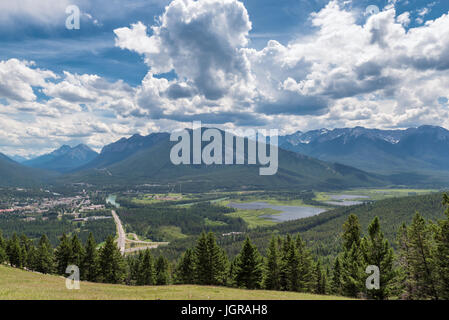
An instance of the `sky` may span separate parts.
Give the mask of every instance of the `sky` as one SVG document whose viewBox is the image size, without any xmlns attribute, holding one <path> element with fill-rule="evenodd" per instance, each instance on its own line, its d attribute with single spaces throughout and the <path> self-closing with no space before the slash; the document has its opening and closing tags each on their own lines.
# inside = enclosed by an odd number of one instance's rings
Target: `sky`
<svg viewBox="0 0 449 320">
<path fill-rule="evenodd" d="M 386 129 L 415 127 L 426 124 L 449 128 L 449 1 L 397 0 L 152 0 L 0 0 L 0 153 L 30 157 L 48 152 L 64 144 L 73 145 L 84 143 L 98 151 L 106 144 L 136 133 L 146 135 L 155 132 L 191 127 L 194 121 L 229 129 L 248 128 L 278 129 L 282 134 L 321 128 L 364 127 Z M 66 9 L 74 4 L 80 11 L 79 29 L 67 29 L 66 20 L 71 21 L 71 12 Z"/>
</svg>

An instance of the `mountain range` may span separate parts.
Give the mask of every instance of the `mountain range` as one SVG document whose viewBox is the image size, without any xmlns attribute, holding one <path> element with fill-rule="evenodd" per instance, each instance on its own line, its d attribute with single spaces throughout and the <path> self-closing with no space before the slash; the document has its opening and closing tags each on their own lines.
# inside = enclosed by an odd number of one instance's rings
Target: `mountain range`
<svg viewBox="0 0 449 320">
<path fill-rule="evenodd" d="M 73 171 L 82 166 L 94 160 L 99 154 L 84 144 L 80 144 L 74 147 L 71 147 L 67 145 L 63 145 L 58 149 L 50 153 L 42 155 L 36 158 L 22 162 L 22 164 L 29 167 L 50 170 L 62 173 Z"/>
<path fill-rule="evenodd" d="M 296 133 L 279 137 L 279 168 L 276 176 L 259 176 L 259 166 L 249 165 L 236 165 L 232 166 L 220 165 L 173 165 L 169 157 L 170 151 L 175 142 L 170 142 L 168 133 L 153 133 L 147 136 L 136 135 L 121 139 L 104 147 L 99 154 L 82 144 L 75 147 L 63 146 L 51 153 L 26 161 L 21 165 L 3 155 L 0 159 L 0 178 L 5 181 L 15 182 L 11 172 L 26 172 L 28 177 L 32 177 L 38 180 L 43 175 L 55 183 L 87 183 L 97 185 L 120 185 L 180 183 L 192 186 L 197 189 L 226 188 L 318 188 L 323 189 L 380 186 L 395 184 L 420 185 L 447 185 L 449 180 L 449 131 L 440 127 L 424 126 L 405 130 L 390 130 L 368 129 L 362 127 L 327 130 L 323 129 Z M 2 176 L 8 173 L 10 177 L 5 180 Z M 53 172 L 50 179 L 47 172 Z M 41 169 L 36 173 L 33 169 Z"/>
<path fill-rule="evenodd" d="M 322 160 L 343 163 L 364 170 L 385 174 L 393 174 L 399 172 L 449 171 L 449 131 L 441 127 L 431 126 L 423 126 L 416 128 L 411 128 L 404 130 L 390 130 L 368 129 L 361 127 L 336 129 L 332 130 L 323 129 L 304 132 L 299 131 L 293 134 L 279 137 L 279 147 L 300 153 Z"/>
</svg>

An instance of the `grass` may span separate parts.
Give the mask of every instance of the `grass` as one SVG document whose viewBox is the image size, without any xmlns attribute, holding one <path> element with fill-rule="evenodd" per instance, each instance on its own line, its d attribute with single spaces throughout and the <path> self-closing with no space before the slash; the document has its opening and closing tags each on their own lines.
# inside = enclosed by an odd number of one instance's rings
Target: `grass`
<svg viewBox="0 0 449 320">
<path fill-rule="evenodd" d="M 401 189 L 397 188 L 387 189 L 371 189 L 367 188 L 365 189 L 356 189 L 346 190 L 335 192 L 315 192 L 316 196 L 314 200 L 319 202 L 330 201 L 336 201 L 331 199 L 331 195 L 339 195 L 343 194 L 354 195 L 367 196 L 370 198 L 364 198 L 360 200 L 373 200 L 377 201 L 389 198 L 409 196 L 412 195 L 422 195 L 431 193 L 438 192 L 438 190 L 432 189 Z M 356 199 L 350 199 L 353 200 L 358 200 Z"/>
<path fill-rule="evenodd" d="M 161 226 L 159 229 L 160 235 L 161 233 L 166 240 L 171 241 L 178 239 L 182 239 L 188 237 L 187 235 L 183 234 L 180 227 L 174 226 Z"/>
<path fill-rule="evenodd" d="M 243 210 L 239 209 L 235 212 L 226 214 L 233 217 L 238 217 L 242 218 L 246 222 L 247 222 L 250 229 L 258 227 L 271 226 L 276 225 L 278 222 L 262 217 L 266 215 L 274 215 L 279 213 L 280 211 L 268 208 L 263 209 L 253 210 Z"/>
<path fill-rule="evenodd" d="M 341 297 L 317 295 L 300 293 L 257 290 L 246 290 L 209 286 L 183 285 L 157 286 L 146 286 L 142 287 L 81 282 L 79 290 L 68 290 L 65 286 L 65 278 L 58 276 L 45 275 L 21 270 L 0 265 L 0 300 L 47 300 L 51 299 L 56 300 L 157 300 L 240 300 L 333 300 L 346 299 Z"/>
</svg>

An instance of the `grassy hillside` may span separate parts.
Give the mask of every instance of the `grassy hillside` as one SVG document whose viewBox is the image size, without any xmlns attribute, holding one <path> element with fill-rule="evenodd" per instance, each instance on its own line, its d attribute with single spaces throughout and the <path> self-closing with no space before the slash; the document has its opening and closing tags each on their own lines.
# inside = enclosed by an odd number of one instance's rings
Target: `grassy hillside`
<svg viewBox="0 0 449 320">
<path fill-rule="evenodd" d="M 80 286 L 80 290 L 68 290 L 65 286 L 65 281 L 64 277 L 45 275 L 21 270 L 1 265 L 0 266 L 0 299 L 37 299 L 42 300 L 53 299 L 60 300 L 64 299 L 115 300 L 129 300 L 140 299 L 155 300 L 159 299 L 164 300 L 236 300 L 240 299 L 245 300 L 334 300 L 346 299 L 341 297 L 308 294 L 288 292 L 267 291 L 259 290 L 246 290 L 208 286 L 183 285 L 175 286 L 150 286 L 142 287 L 81 282 Z"/>
</svg>

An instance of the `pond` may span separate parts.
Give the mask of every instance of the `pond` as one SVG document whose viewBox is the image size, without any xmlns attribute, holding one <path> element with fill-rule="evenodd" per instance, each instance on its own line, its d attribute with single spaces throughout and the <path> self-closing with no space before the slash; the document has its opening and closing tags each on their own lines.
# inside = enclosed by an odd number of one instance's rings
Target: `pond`
<svg viewBox="0 0 449 320">
<path fill-rule="evenodd" d="M 272 209 L 281 212 L 274 215 L 263 215 L 260 217 L 278 222 L 282 222 L 299 219 L 316 215 L 327 210 L 318 207 L 300 206 L 288 206 L 272 205 L 268 203 L 264 202 L 238 203 L 234 203 L 230 202 L 227 206 L 237 209 L 249 210 Z"/>
</svg>

